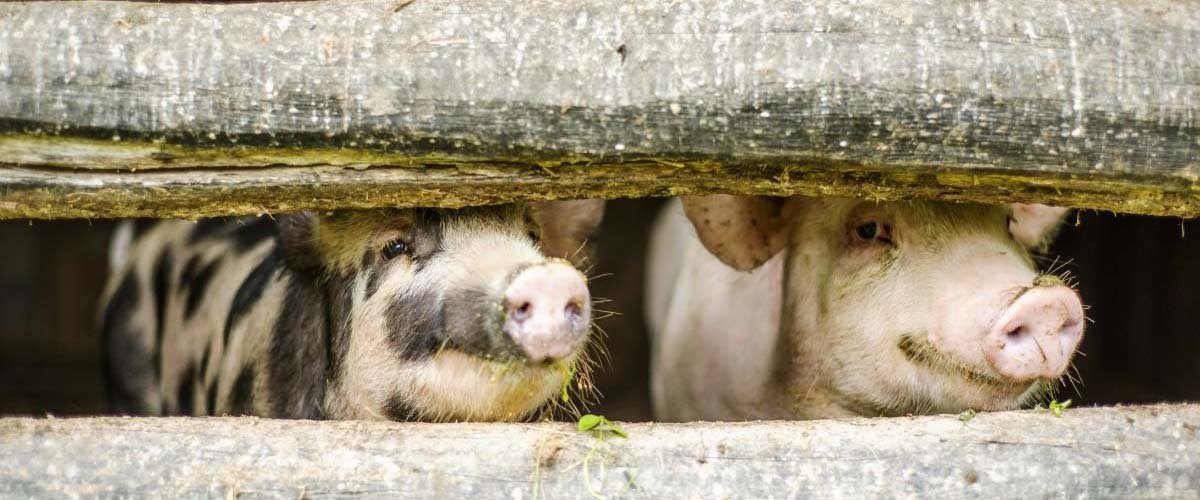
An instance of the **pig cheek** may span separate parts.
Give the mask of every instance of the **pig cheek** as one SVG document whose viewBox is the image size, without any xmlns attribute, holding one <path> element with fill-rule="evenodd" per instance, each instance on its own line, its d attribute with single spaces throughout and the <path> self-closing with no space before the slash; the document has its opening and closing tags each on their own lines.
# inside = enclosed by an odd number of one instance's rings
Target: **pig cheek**
<svg viewBox="0 0 1200 500">
<path fill-rule="evenodd" d="M 391 351 L 386 339 L 382 307 L 366 305 L 354 311 L 350 320 L 350 335 L 345 361 L 341 364 L 338 387 L 343 403 L 356 418 L 386 419 L 382 409 L 389 395 L 401 392 L 405 373 L 394 357 L 386 355 Z"/>
<path fill-rule="evenodd" d="M 407 395 L 405 388 L 411 386 L 406 367 L 389 340 L 387 315 L 391 302 L 402 296 L 412 283 L 412 276 L 409 269 L 399 266 L 380 266 L 377 271 L 385 274 L 379 277 L 378 289 L 370 296 L 366 296 L 366 279 L 361 275 L 355 280 L 352 291 L 353 311 L 349 320 L 350 331 L 345 362 L 341 363 L 341 372 L 339 376 L 339 388 L 345 404 L 357 418 L 387 419 L 382 409 L 394 395 Z"/>
<path fill-rule="evenodd" d="M 370 401 L 382 406 L 395 397 L 407 402 L 423 420 L 444 421 L 508 421 L 520 419 L 535 411 L 562 389 L 562 373 L 551 367 L 530 367 L 526 365 L 486 360 L 454 349 L 438 349 L 423 359 L 407 360 L 397 355 L 386 331 L 388 308 L 395 297 L 423 295 L 420 290 L 444 289 L 453 280 L 470 279 L 456 272 L 460 268 L 454 260 L 438 259 L 427 263 L 419 274 L 412 276 L 402 273 L 376 296 L 371 298 L 357 317 L 362 328 L 381 333 L 369 335 L 372 340 L 361 344 L 371 359 L 363 365 L 386 376 L 370 394 Z M 576 361 L 573 357 L 565 361 L 568 365 Z"/>
<path fill-rule="evenodd" d="M 903 282 L 894 276 L 884 276 L 882 267 L 877 265 L 858 269 L 851 279 L 832 287 L 835 291 L 829 302 L 825 316 L 830 323 L 824 328 L 818 328 L 824 335 L 819 344 L 811 348 L 825 350 L 824 356 L 828 361 L 824 370 L 834 376 L 828 377 L 840 392 L 871 395 L 885 395 L 898 391 L 896 367 L 903 367 L 903 358 L 894 346 L 900 336 L 906 331 L 909 318 L 921 315 L 911 310 L 912 305 L 901 302 L 908 293 L 888 284 Z"/>
<path fill-rule="evenodd" d="M 830 315 L 831 319 L 842 319 L 841 324 L 829 330 L 836 333 L 828 340 L 837 357 L 839 392 L 869 396 L 874 401 L 924 399 L 925 384 L 898 346 L 902 335 L 921 334 L 929 330 L 927 292 L 915 274 L 902 271 L 912 264 L 901 262 L 898 251 L 880 252 L 884 258 L 857 270 L 836 297 Z"/>
</svg>

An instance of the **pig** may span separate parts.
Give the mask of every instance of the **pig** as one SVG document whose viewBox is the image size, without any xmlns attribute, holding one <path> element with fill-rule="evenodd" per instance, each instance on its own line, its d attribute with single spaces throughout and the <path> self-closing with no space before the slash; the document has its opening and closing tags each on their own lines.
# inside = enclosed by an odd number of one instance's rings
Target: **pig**
<svg viewBox="0 0 1200 500">
<path fill-rule="evenodd" d="M 655 223 L 648 260 L 646 309 L 652 338 L 652 392 L 655 417 L 666 421 L 830 418 L 854 416 L 886 416 L 1014 409 L 1049 396 L 1066 372 L 1084 332 L 1085 318 L 1080 297 L 1061 278 L 1036 272 L 1032 254 L 1044 251 L 1068 210 L 1024 204 L 992 206 L 925 201 L 877 202 L 854 199 L 715 195 L 685 198 L 671 203 Z"/>
<path fill-rule="evenodd" d="M 206 219 L 198 222 L 141 220 L 122 223 L 113 238 L 110 273 L 100 312 L 112 405 L 115 412 L 142 415 L 246 415 L 310 419 L 386 419 L 404 421 L 509 421 L 536 418 L 563 404 L 570 378 L 587 390 L 587 354 L 593 318 L 586 275 L 577 269 L 589 256 L 588 240 L 602 218 L 603 201 L 584 200 L 460 209 L 384 209 Z"/>
</svg>

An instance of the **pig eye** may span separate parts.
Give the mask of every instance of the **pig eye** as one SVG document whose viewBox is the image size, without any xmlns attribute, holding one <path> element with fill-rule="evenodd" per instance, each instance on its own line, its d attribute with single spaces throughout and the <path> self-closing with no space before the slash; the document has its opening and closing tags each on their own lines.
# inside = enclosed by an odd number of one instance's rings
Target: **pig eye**
<svg viewBox="0 0 1200 500">
<path fill-rule="evenodd" d="M 398 240 L 392 240 L 386 243 L 381 250 L 381 254 L 385 260 L 391 260 L 401 255 L 408 254 L 410 250 L 409 246 L 406 242 L 396 239 Z"/>
<path fill-rule="evenodd" d="M 874 221 L 870 221 L 861 224 L 855 227 L 855 235 L 860 239 L 864 241 L 869 241 L 876 240 L 887 243 L 891 242 L 890 228 L 886 225 L 880 224 Z"/>
<path fill-rule="evenodd" d="M 869 222 L 859 225 L 855 230 L 858 237 L 864 240 L 869 240 L 874 239 L 878 231 L 878 224 L 874 222 Z"/>
<path fill-rule="evenodd" d="M 528 231 L 528 235 L 531 241 L 535 244 L 536 244 L 540 243 L 541 239 L 537 233 L 533 231 Z"/>
</svg>

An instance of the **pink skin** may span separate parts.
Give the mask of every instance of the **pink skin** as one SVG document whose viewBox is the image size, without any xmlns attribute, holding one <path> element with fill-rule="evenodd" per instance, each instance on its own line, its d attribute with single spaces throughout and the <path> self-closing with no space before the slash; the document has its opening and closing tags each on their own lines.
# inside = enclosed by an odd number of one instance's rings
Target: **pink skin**
<svg viewBox="0 0 1200 500">
<path fill-rule="evenodd" d="M 785 289 L 794 291 L 785 327 L 797 341 L 798 354 L 792 367 L 797 382 L 816 374 L 818 387 L 810 393 L 802 381 L 792 389 L 815 395 L 825 386 L 830 401 L 869 415 L 960 411 L 965 408 L 995 410 L 1017 407 L 1064 373 L 1083 332 L 1083 312 L 1077 294 L 1054 279 L 1037 277 L 1027 245 L 1036 245 L 1054 224 L 1047 224 L 1019 239 L 1005 217 L 1013 217 L 1017 226 L 1028 223 L 1027 214 L 1008 212 L 1002 207 L 917 203 L 880 204 L 829 200 L 796 200 L 790 257 L 830 269 L 829 273 L 814 272 L 806 266 L 792 266 Z M 865 235 L 857 229 L 867 223 L 877 227 Z M 817 293 L 812 300 L 799 300 L 806 293 Z"/>
<path fill-rule="evenodd" d="M 560 360 L 568 357 L 577 350 L 584 339 L 589 325 L 587 319 L 590 315 L 590 295 L 584 276 L 572 266 L 563 262 L 552 261 L 524 269 L 514 278 L 505 291 L 506 318 L 503 329 L 521 349 L 532 363 L 538 363 Z"/>
<path fill-rule="evenodd" d="M 1021 250 L 989 237 L 977 236 L 942 245 L 936 255 L 912 259 L 912 263 L 925 262 L 924 270 L 912 273 L 937 284 L 926 291 L 938 306 L 928 310 L 937 319 L 928 325 L 928 345 L 936 354 L 922 358 L 918 365 L 937 368 L 948 358 L 974 372 L 1023 392 L 1022 388 L 1040 380 L 1055 380 L 1066 372 L 1070 359 L 1082 338 L 1084 327 L 1083 307 L 1078 295 L 1055 278 L 1040 277 L 1026 264 Z M 974 402 L 978 409 L 993 409 L 1002 399 L 986 403 Z M 917 237 L 909 232 L 909 242 Z M 923 340 L 918 334 L 913 340 Z"/>
<path fill-rule="evenodd" d="M 1081 302 L 1073 290 L 1061 285 L 1033 287 L 1019 297 L 999 319 L 983 341 L 984 354 L 989 364 L 1003 377 L 1018 382 L 1028 382 L 1040 378 L 1053 379 L 1062 375 L 1066 370 L 1072 354 L 1082 338 L 1084 316 Z"/>
<path fill-rule="evenodd" d="M 1017 408 L 1044 394 L 1067 369 L 1084 331 L 1083 307 L 1077 294 L 1054 277 L 1038 276 L 1031 254 L 1050 242 L 1067 210 L 1038 205 L 992 206 L 930 202 L 874 202 L 848 199 L 795 197 L 785 200 L 717 195 L 683 200 L 680 212 L 659 222 L 651 255 L 651 322 L 657 346 L 653 383 L 657 417 L 669 420 L 763 419 L 953 413 L 966 409 L 997 410 Z M 731 296 L 780 305 L 752 313 L 724 307 Z M 732 352 L 753 354 L 750 362 L 726 363 Z"/>
</svg>

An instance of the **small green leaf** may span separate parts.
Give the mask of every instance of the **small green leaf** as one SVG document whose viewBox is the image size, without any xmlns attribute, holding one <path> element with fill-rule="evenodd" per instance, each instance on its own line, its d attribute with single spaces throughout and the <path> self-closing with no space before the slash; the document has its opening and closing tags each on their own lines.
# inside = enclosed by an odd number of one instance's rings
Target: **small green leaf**
<svg viewBox="0 0 1200 500">
<path fill-rule="evenodd" d="M 968 409 L 962 412 L 958 416 L 959 420 L 965 423 L 969 422 L 971 420 L 976 416 L 976 412 L 972 409 L 968 408 Z"/>
<path fill-rule="evenodd" d="M 1057 417 L 1061 417 L 1064 411 L 1071 406 L 1072 400 L 1069 399 L 1062 402 L 1056 400 L 1052 400 L 1049 405 L 1049 409 L 1053 415 Z"/>
<path fill-rule="evenodd" d="M 595 428 L 605 421 L 605 418 L 601 416 L 590 414 L 585 414 L 578 419 L 577 427 L 579 431 L 587 431 Z"/>
</svg>

